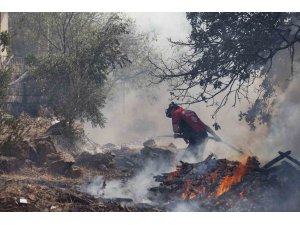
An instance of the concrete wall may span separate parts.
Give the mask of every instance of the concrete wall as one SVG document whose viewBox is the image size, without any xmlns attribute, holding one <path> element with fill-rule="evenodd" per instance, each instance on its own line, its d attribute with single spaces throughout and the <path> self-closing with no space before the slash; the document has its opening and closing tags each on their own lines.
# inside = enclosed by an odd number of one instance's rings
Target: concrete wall
<svg viewBox="0 0 300 225">
<path fill-rule="evenodd" d="M 8 29 L 8 13 L 6 12 L 0 12 L 1 17 L 1 21 L 0 30 L 3 31 L 7 31 Z"/>
<path fill-rule="evenodd" d="M 23 74 L 20 78 L 10 84 L 8 88 L 7 93 L 3 103 L 3 110 L 13 115 L 19 115 L 23 112 L 33 116 L 37 116 L 39 112 L 41 106 L 46 103 L 45 98 L 43 97 L 41 92 L 37 85 L 35 78 L 28 72 Z"/>
<path fill-rule="evenodd" d="M 0 32 L 4 31 L 8 31 L 8 12 L 0 12 Z M 0 56 L 6 56 L 7 54 L 7 53 L 5 50 L 4 52 L 0 51 Z"/>
</svg>

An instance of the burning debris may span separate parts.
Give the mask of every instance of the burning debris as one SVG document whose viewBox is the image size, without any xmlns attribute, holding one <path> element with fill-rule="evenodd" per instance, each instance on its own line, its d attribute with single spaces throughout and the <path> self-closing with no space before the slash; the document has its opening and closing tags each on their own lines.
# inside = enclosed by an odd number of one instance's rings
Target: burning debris
<svg viewBox="0 0 300 225">
<path fill-rule="evenodd" d="M 279 152 L 279 156 L 275 158 L 262 167 L 256 157 L 250 156 L 244 158 L 239 161 L 232 161 L 225 159 L 217 159 L 211 154 L 202 162 L 192 164 L 180 161 L 181 165 L 178 165 L 175 171 L 154 176 L 156 182 L 160 182 L 160 186 L 150 188 L 151 198 L 154 201 L 159 201 L 166 204 L 165 206 L 169 211 L 179 203 L 190 203 L 198 206 L 198 208 L 204 211 L 299 211 L 299 205 L 296 201 L 294 196 L 299 196 L 300 179 L 299 165 L 299 161 L 290 156 L 291 151 Z M 274 167 L 274 164 L 285 158 L 289 159 L 294 165 L 284 160 L 280 165 Z"/>
<path fill-rule="evenodd" d="M 0 152 L 0 170 L 1 174 L 0 187 L 3 191 L 0 197 L 3 206 L 0 211 L 162 211 L 183 210 L 187 205 L 189 211 L 299 211 L 300 162 L 291 156 L 291 151 L 279 152 L 278 156 L 261 167 L 256 157 L 251 156 L 235 161 L 224 159 L 217 159 L 212 153 L 203 162 L 193 163 L 181 162 L 173 172 L 159 174 L 172 168 L 179 152 L 173 144 L 166 146 L 158 146 L 153 139 L 144 142 L 143 147 L 118 146 L 111 144 L 104 145 L 101 152 L 72 152 L 57 143 L 54 136 L 41 134 L 27 139 L 9 148 L 2 148 Z M 44 190 L 50 191 L 47 199 L 40 197 Z M 161 183 L 155 188 L 154 181 Z M 101 177 L 101 182 L 97 182 L 97 177 Z M 274 165 L 284 159 L 280 165 Z M 151 178 L 155 175 L 155 181 Z M 48 203 L 49 198 L 53 199 Z M 17 190 L 22 190 L 20 194 Z"/>
</svg>

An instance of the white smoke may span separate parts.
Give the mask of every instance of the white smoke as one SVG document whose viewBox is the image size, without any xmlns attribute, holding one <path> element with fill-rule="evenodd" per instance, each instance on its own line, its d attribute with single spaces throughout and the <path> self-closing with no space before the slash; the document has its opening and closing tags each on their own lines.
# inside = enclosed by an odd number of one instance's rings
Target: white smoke
<svg viewBox="0 0 300 225">
<path fill-rule="evenodd" d="M 286 90 L 285 93 L 278 97 L 278 101 L 277 105 L 276 110 L 273 117 L 269 133 L 265 141 L 265 144 L 270 151 L 269 154 L 276 155 L 278 150 L 283 151 L 292 150 L 293 155 L 300 158 L 300 149 L 299 151 L 300 141 L 299 139 L 300 135 L 300 126 L 299 128 L 300 120 L 300 90 L 299 88 L 300 84 L 300 80 L 297 74 L 297 77 L 295 76 L 289 86 Z"/>
<path fill-rule="evenodd" d="M 232 108 L 232 98 L 225 107 L 221 109 L 218 115 L 218 122 L 222 128 L 216 132 L 221 138 L 230 144 L 242 149 L 248 154 L 249 152 L 257 155 L 260 161 L 267 161 L 277 154 L 277 150 L 292 149 L 294 154 L 299 156 L 298 145 L 298 139 L 300 132 L 298 127 L 299 109 L 299 93 L 298 89 L 299 83 L 297 66 L 295 66 L 294 80 L 289 85 L 286 80 L 290 73 L 290 61 L 286 53 L 282 53 L 281 57 L 277 57 L 273 62 L 273 73 L 277 75 L 277 80 L 284 91 L 278 98 L 270 128 L 263 125 L 257 127 L 256 131 L 250 131 L 248 125 L 243 121 L 238 121 L 238 116 L 241 111 L 246 111 L 249 106 L 247 102 L 242 102 L 234 108 Z M 110 142 L 115 144 L 136 143 L 139 145 L 148 138 L 164 134 L 172 134 L 171 120 L 164 116 L 164 111 L 167 107 L 169 103 L 169 94 L 167 85 L 162 85 L 159 87 L 153 87 L 150 89 L 130 90 L 124 91 L 121 88 L 112 102 L 108 102 L 103 112 L 107 118 L 106 128 L 102 129 L 94 129 L 87 123 L 85 127 L 89 137 L 100 144 L 104 144 Z M 136 19 L 139 28 L 146 32 L 155 31 L 158 36 L 160 47 L 166 49 L 168 45 L 167 37 L 171 37 L 175 40 L 184 39 L 188 34 L 190 28 L 185 17 L 185 13 L 131 13 Z M 241 156 L 232 149 L 221 142 L 217 143 L 211 140 L 207 144 L 204 154 L 204 158 L 211 153 L 215 153 L 220 158 L 238 159 Z M 201 120 L 211 127 L 214 121 L 211 117 L 215 109 L 204 104 L 196 104 L 189 107 L 198 114 Z M 157 144 L 175 143 L 177 147 L 184 148 L 187 146 L 183 140 L 167 138 L 156 138 Z M 252 87 L 250 93 L 255 94 L 255 87 Z M 262 82 L 258 80 L 256 84 L 258 86 Z"/>
<path fill-rule="evenodd" d="M 125 86 L 119 85 L 115 94 L 112 100 L 108 101 L 103 111 L 107 121 L 104 129 L 96 128 L 92 128 L 91 124 L 85 123 L 85 130 L 87 134 L 91 139 L 100 144 L 112 143 L 117 144 L 130 144 L 135 143 L 139 145 L 151 137 L 168 134 L 172 134 L 172 129 L 171 122 L 165 116 L 165 110 L 168 106 L 170 96 L 166 84 L 154 86 L 156 87 L 133 90 L 128 82 Z M 191 28 L 185 17 L 185 13 L 127 13 L 136 20 L 137 28 L 142 32 L 149 33 L 147 32 L 155 33 L 157 37 L 157 45 L 159 53 L 164 53 L 164 55 L 171 55 L 173 51 L 171 48 L 167 39 L 171 38 L 175 40 L 184 40 L 188 35 Z M 168 138 L 157 138 L 157 142 L 163 144 L 173 142 L 178 146 L 185 147 L 184 140 L 175 140 Z"/>
<path fill-rule="evenodd" d="M 300 152 L 299 145 L 300 129 L 298 124 L 300 123 L 300 88 L 299 90 L 300 82 L 299 45 L 295 48 L 294 74 L 291 77 L 291 59 L 287 50 L 282 52 L 275 57 L 273 61 L 273 67 L 270 74 L 272 74 L 279 87 L 277 89 L 278 96 L 277 94 L 276 102 L 272 116 L 271 124 L 269 128 L 265 129 L 264 135 L 257 139 L 257 148 L 261 150 L 265 159 L 270 159 L 278 155 L 278 151 L 283 151 L 292 150 L 292 156 L 300 158 Z"/>
<path fill-rule="evenodd" d="M 169 172 L 175 169 L 174 167 L 166 166 L 169 164 L 165 164 L 160 161 L 160 162 L 149 160 L 145 165 L 145 167 L 136 175 L 125 182 L 121 180 L 113 180 L 105 181 L 106 185 L 104 189 L 103 186 L 104 181 L 103 177 L 99 176 L 92 178 L 91 182 L 82 186 L 82 190 L 86 192 L 96 196 L 100 196 L 104 198 L 128 198 L 132 199 L 136 203 L 151 203 L 148 197 L 148 189 L 152 187 L 157 186 L 157 184 L 152 176 L 159 175 L 165 172 Z"/>
</svg>

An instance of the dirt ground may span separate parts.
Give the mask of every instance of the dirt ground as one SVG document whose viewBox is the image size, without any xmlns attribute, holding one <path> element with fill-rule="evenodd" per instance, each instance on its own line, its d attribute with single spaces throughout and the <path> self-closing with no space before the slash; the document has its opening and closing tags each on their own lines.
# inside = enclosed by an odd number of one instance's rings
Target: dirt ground
<svg viewBox="0 0 300 225">
<path fill-rule="evenodd" d="M 103 153 L 93 154 L 96 153 L 85 152 L 89 160 L 83 161 L 81 166 L 76 165 L 77 157 L 81 154 L 80 149 L 65 136 L 58 133 L 56 124 L 49 133 L 49 129 L 52 125 L 50 118 L 34 118 L 24 115 L 20 120 L 12 129 L 8 126 L 4 126 L 6 130 L 0 133 L 0 211 L 14 212 L 43 211 L 60 211 L 64 212 L 69 211 L 83 212 L 92 211 L 105 212 L 112 211 L 116 212 L 123 211 L 159 211 L 158 209 L 147 207 L 137 207 L 133 205 L 123 204 L 115 200 L 104 201 L 89 194 L 83 192 L 81 187 L 91 178 L 96 176 L 100 176 L 107 180 L 127 177 L 132 175 L 126 170 L 112 166 L 112 155 Z M 53 173 L 53 167 L 59 166 L 62 171 Z M 99 167 L 89 167 L 90 159 Z M 10 140 L 14 144 L 6 145 L 2 145 L 6 140 Z M 60 153 L 66 153 L 68 157 L 60 157 Z M 83 128 L 79 125 L 78 131 L 82 132 Z M 78 174 L 72 172 L 77 170 Z M 13 140 L 8 138 L 13 136 Z"/>
<path fill-rule="evenodd" d="M 98 212 L 114 212 L 155 211 L 159 211 L 159 209 L 152 208 L 145 208 L 130 206 L 118 203 L 102 202 L 91 195 L 84 193 L 79 190 L 82 183 L 85 182 L 85 178 L 90 176 L 101 175 L 95 171 L 85 171 L 86 176 L 84 178 L 76 179 L 67 178 L 62 176 L 53 176 L 46 173 L 38 168 L 25 168 L 18 173 L 0 175 L 0 211 L 5 212 L 36 212 L 40 211 L 51 212 L 87 212 L 91 211 Z M 108 179 L 121 175 L 111 171 L 110 173 L 102 174 Z"/>
</svg>

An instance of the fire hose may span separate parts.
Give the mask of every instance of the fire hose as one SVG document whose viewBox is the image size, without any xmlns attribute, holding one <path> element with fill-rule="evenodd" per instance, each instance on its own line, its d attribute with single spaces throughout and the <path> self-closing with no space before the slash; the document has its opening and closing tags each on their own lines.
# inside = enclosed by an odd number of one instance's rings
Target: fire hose
<svg viewBox="0 0 300 225">
<path fill-rule="evenodd" d="M 221 141 L 216 141 L 217 140 L 213 137 L 209 136 L 208 139 L 210 140 L 214 140 L 214 141 L 223 143 L 225 145 L 235 151 L 239 153 L 240 154 L 245 154 L 242 150 L 228 143 L 221 139 Z M 159 135 L 161 136 L 156 136 L 157 138 L 162 137 L 172 137 L 173 139 L 174 137 L 174 135 Z M 182 136 L 178 135 L 179 136 L 175 137 L 176 138 L 182 138 Z"/>
<path fill-rule="evenodd" d="M 221 141 L 220 142 L 232 149 L 234 150 L 240 154 L 245 154 L 242 150 L 228 143 L 221 139 Z M 213 137 L 208 137 L 209 139 L 214 140 L 216 139 Z"/>
</svg>

